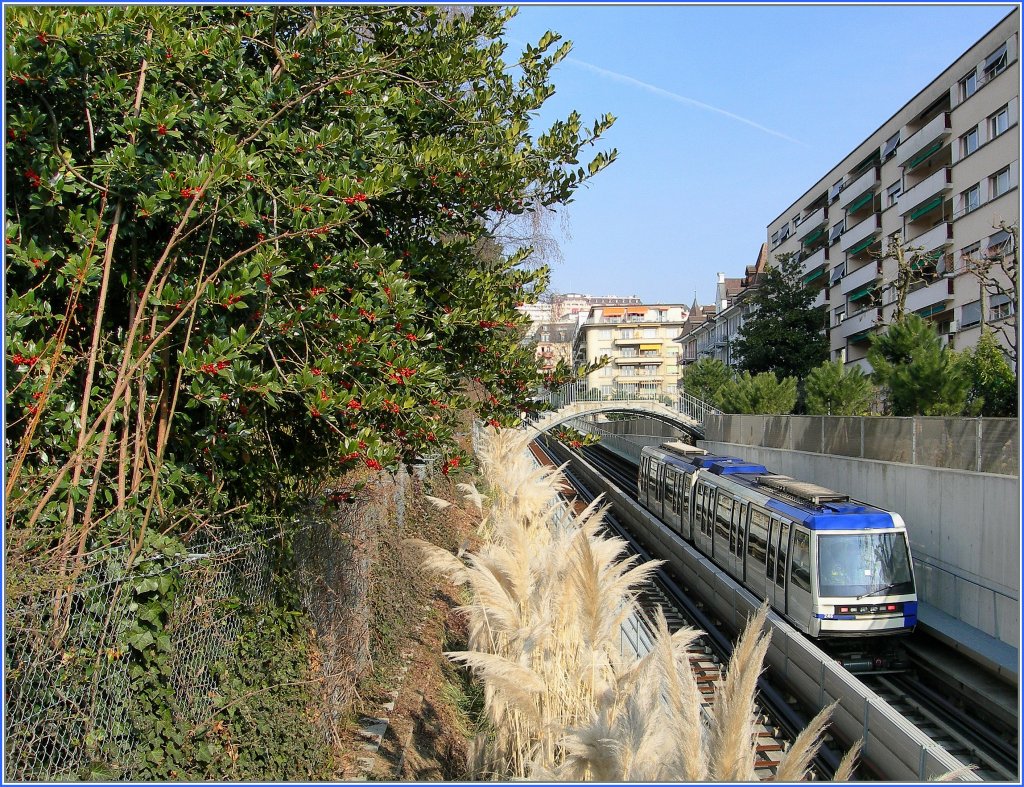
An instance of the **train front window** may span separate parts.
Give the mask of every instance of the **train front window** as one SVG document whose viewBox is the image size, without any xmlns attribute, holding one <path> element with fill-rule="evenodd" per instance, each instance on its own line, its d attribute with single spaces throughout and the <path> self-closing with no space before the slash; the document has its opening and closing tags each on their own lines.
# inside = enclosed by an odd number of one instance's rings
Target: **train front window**
<svg viewBox="0 0 1024 787">
<path fill-rule="evenodd" d="M 818 539 L 819 550 L 818 563 L 819 595 L 829 597 L 854 596 L 885 591 L 890 594 L 912 593 L 914 588 L 905 533 L 871 533 L 856 535 L 820 535 Z"/>
</svg>

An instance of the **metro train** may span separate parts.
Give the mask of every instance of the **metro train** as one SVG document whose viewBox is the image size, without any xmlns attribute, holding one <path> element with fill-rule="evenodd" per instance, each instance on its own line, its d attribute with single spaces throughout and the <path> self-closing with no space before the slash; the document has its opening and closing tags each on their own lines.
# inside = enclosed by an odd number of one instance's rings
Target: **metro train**
<svg viewBox="0 0 1024 787">
<path fill-rule="evenodd" d="M 912 633 L 917 621 L 917 594 L 905 524 L 898 513 L 885 511 L 823 487 L 767 471 L 766 467 L 731 456 L 716 456 L 686 443 L 673 442 L 643 448 L 638 477 L 639 503 L 760 599 L 767 599 L 773 609 L 797 629 L 820 642 Z M 872 655 L 860 667 L 877 670 L 887 666 L 888 656 Z"/>
</svg>

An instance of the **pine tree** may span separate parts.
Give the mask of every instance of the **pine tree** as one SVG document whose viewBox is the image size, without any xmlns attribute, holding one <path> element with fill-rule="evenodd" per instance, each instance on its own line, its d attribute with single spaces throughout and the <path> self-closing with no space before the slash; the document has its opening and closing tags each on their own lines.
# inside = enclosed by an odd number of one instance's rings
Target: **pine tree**
<svg viewBox="0 0 1024 787">
<path fill-rule="evenodd" d="M 765 372 L 755 375 L 745 371 L 740 375 L 735 377 L 723 385 L 718 392 L 719 406 L 725 413 L 764 414 L 788 414 L 793 411 L 797 400 L 797 379 L 793 377 L 785 377 L 780 381 L 772 372 Z"/>
<path fill-rule="evenodd" d="M 827 361 L 811 371 L 805 381 L 805 406 L 807 414 L 816 415 L 833 415 L 840 416 L 863 415 L 869 411 L 875 390 L 870 378 L 858 367 L 845 368 L 841 361 Z"/>
<path fill-rule="evenodd" d="M 1017 413 L 1017 392 L 1016 379 L 993 333 L 985 330 L 973 350 L 964 353 L 961 361 L 964 373 L 969 380 L 970 386 L 967 397 L 967 414 L 989 417 L 1014 417 Z"/>
<path fill-rule="evenodd" d="M 723 361 L 713 358 L 704 358 L 687 367 L 684 373 L 683 381 L 686 392 L 697 398 L 718 407 L 718 394 L 723 385 L 733 378 L 734 372 Z"/>
<path fill-rule="evenodd" d="M 970 383 L 955 353 L 943 347 L 934 326 L 915 314 L 911 314 L 891 324 L 886 332 L 874 338 L 867 358 L 872 367 L 874 381 L 885 389 L 891 414 L 898 416 L 927 415 L 958 415 L 964 411 Z"/>
<path fill-rule="evenodd" d="M 828 341 L 825 331 L 825 307 L 811 307 L 819 288 L 802 280 L 802 267 L 795 255 L 778 257 L 779 265 L 767 268 L 751 298 L 751 303 L 757 308 L 741 328 L 732 349 L 740 359 L 738 369 L 753 373 L 774 372 L 779 379 L 789 376 L 801 379 L 828 357 Z"/>
</svg>

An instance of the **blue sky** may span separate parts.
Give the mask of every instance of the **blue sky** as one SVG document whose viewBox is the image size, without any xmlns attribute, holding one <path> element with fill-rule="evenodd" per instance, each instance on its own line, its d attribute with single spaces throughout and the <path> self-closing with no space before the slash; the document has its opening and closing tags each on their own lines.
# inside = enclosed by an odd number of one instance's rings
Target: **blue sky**
<svg viewBox="0 0 1024 787">
<path fill-rule="evenodd" d="M 568 209 L 569 238 L 553 224 L 565 260 L 552 267 L 553 291 L 637 295 L 651 303 L 713 301 L 716 272 L 735 277 L 755 261 L 767 224 L 1013 9 L 1008 3 L 890 5 L 525 5 L 508 27 L 506 61 L 550 29 L 575 43 L 571 54 L 552 74 L 556 91 L 537 119 L 543 125 L 577 108 L 587 122 L 608 111 L 618 118 L 604 145 L 618 148 L 619 159 L 581 191 Z"/>
</svg>

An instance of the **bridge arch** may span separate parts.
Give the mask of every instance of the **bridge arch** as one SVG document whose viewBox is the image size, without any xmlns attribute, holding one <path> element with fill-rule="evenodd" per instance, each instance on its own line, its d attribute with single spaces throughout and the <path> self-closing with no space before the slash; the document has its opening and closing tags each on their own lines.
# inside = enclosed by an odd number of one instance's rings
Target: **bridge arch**
<svg viewBox="0 0 1024 787">
<path fill-rule="evenodd" d="M 651 400 L 615 400 L 611 401 L 577 401 L 545 414 L 529 425 L 533 428 L 545 432 L 576 418 L 599 413 L 633 413 L 657 419 L 696 434 L 702 437 L 704 433 L 703 423 L 659 401 Z"/>
</svg>

